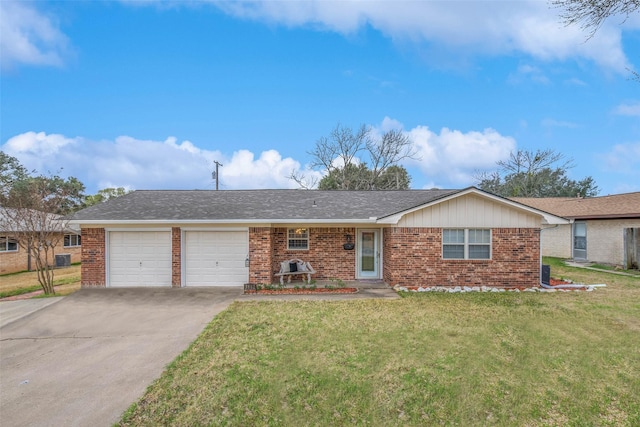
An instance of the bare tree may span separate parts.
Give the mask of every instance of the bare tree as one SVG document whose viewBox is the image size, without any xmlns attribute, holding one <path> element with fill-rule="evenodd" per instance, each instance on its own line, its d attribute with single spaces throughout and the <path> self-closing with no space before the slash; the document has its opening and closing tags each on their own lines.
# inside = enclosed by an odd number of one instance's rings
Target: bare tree
<svg viewBox="0 0 640 427">
<path fill-rule="evenodd" d="M 67 227 L 68 222 L 64 220 L 61 216 L 25 207 L 4 208 L 0 209 L 0 225 L 6 238 L 13 240 L 24 250 L 28 253 L 29 259 L 35 262 L 38 280 L 45 294 L 50 295 L 55 294 L 54 285 L 53 261 L 55 254 L 55 248 L 61 243 L 63 234 Z"/>
<path fill-rule="evenodd" d="M 83 206 L 84 196 L 84 185 L 74 177 L 65 178 L 55 175 L 47 176 L 43 175 L 35 176 L 27 174 L 14 157 L 2 158 L 3 162 L 0 169 L 3 185 L 0 194 L 0 228 L 4 237 L 14 241 L 24 250 L 35 264 L 38 275 L 38 281 L 46 294 L 54 294 L 53 279 L 55 249 L 63 240 L 64 234 L 68 229 L 68 221 L 64 216 Z"/>
<path fill-rule="evenodd" d="M 607 18 L 615 16 L 622 16 L 622 22 L 626 21 L 629 17 L 640 8 L 640 0 L 551 0 L 554 6 L 563 10 L 560 15 L 563 21 L 567 25 L 573 25 L 578 24 L 585 30 L 589 31 L 589 37 L 593 36 Z"/>
<path fill-rule="evenodd" d="M 408 188 L 410 179 L 404 168 L 397 165 L 401 161 L 408 158 L 416 158 L 416 152 L 409 137 L 404 134 L 399 130 L 393 130 L 383 133 L 380 137 L 376 137 L 372 128 L 362 124 L 356 131 L 339 123 L 330 133 L 328 137 L 323 137 L 318 140 L 314 149 L 308 153 L 312 156 L 311 167 L 321 169 L 325 172 L 325 176 L 318 184 L 319 188 L 329 189 L 352 190 L 369 190 L 385 188 Z M 309 181 L 304 175 L 293 172 L 290 177 L 303 188 L 309 188 Z M 391 170 L 396 180 L 390 179 Z"/>
<path fill-rule="evenodd" d="M 322 168 L 329 174 L 333 173 L 341 177 L 342 189 L 347 189 L 349 183 L 347 166 L 355 163 L 357 155 L 371 143 L 370 138 L 370 128 L 362 124 L 355 132 L 350 128 L 338 124 L 330 133 L 329 137 L 322 137 L 317 141 L 314 150 L 308 153 L 313 157 L 311 166 L 317 168 Z"/>
<path fill-rule="evenodd" d="M 624 23 L 629 17 L 640 9 L 640 0 L 551 0 L 551 4 L 557 8 L 562 9 L 560 16 L 566 26 L 579 24 L 583 30 L 588 31 L 587 39 L 593 37 L 604 21 L 613 16 L 619 16 L 621 19 L 620 23 Z M 629 69 L 633 76 L 633 80 L 640 81 L 640 73 L 634 70 Z"/>
<path fill-rule="evenodd" d="M 310 190 L 315 188 L 318 186 L 319 180 L 315 177 L 306 175 L 303 173 L 293 170 L 288 177 L 290 179 L 297 183 L 300 189 Z"/>
</svg>

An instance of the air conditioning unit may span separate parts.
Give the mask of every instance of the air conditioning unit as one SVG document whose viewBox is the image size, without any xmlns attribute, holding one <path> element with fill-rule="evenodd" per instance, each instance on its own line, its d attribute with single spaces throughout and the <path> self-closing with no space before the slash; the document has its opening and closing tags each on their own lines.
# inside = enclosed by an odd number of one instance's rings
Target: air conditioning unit
<svg viewBox="0 0 640 427">
<path fill-rule="evenodd" d="M 57 254 L 59 255 L 55 255 L 55 266 L 58 267 L 67 267 L 71 265 L 71 254 Z"/>
</svg>

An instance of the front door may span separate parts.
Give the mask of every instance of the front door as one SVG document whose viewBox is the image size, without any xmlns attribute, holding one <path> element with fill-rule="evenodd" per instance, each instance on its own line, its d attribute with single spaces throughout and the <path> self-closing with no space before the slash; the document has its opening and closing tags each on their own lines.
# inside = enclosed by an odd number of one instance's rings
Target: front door
<svg viewBox="0 0 640 427">
<path fill-rule="evenodd" d="M 573 226 L 573 258 L 576 259 L 586 260 L 587 256 L 587 231 L 585 222 L 575 222 Z"/>
<path fill-rule="evenodd" d="M 380 277 L 379 270 L 380 253 L 379 244 L 379 230 L 358 230 L 357 255 L 357 264 L 358 278 L 379 279 Z"/>
</svg>

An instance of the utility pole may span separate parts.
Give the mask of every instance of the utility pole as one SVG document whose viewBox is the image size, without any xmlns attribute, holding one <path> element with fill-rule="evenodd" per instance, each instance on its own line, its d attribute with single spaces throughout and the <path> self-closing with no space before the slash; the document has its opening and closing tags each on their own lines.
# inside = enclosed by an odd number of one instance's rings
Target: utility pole
<svg viewBox="0 0 640 427">
<path fill-rule="evenodd" d="M 216 183 L 216 191 L 218 191 L 219 187 L 219 167 L 222 167 L 223 165 L 217 161 L 214 161 L 214 162 L 216 166 L 215 172 L 212 173 L 212 178 L 215 179 Z"/>
</svg>

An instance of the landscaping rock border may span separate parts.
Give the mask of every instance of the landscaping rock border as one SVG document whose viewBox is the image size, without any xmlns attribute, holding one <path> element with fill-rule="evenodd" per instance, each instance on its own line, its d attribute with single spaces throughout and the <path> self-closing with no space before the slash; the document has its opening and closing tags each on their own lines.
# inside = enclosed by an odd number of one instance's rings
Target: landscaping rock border
<svg viewBox="0 0 640 427">
<path fill-rule="evenodd" d="M 502 288 L 482 286 L 475 286 L 471 287 L 465 286 L 446 287 L 440 286 L 427 287 L 407 286 L 402 286 L 396 285 L 392 288 L 397 292 L 429 292 L 452 293 L 490 292 L 492 293 L 507 292 L 518 293 L 522 292 L 537 293 L 571 292 L 590 292 L 595 290 L 595 287 L 588 286 L 583 289 L 554 289 L 538 288 L 534 287 L 530 288 Z"/>
</svg>

